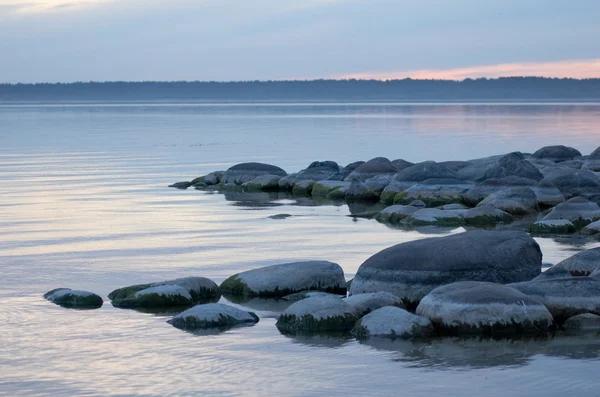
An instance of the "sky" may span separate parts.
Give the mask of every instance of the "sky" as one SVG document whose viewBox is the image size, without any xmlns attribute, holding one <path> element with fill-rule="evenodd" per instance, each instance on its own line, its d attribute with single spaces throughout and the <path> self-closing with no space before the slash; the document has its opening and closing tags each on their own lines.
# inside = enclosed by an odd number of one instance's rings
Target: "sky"
<svg viewBox="0 0 600 397">
<path fill-rule="evenodd" d="M 337 78 L 434 78 L 463 79 L 469 77 L 493 77 L 518 75 L 583 78 L 600 76 L 600 0 L 0 0 L 0 82 L 37 82 L 181 80 L 222 81 Z"/>
</svg>

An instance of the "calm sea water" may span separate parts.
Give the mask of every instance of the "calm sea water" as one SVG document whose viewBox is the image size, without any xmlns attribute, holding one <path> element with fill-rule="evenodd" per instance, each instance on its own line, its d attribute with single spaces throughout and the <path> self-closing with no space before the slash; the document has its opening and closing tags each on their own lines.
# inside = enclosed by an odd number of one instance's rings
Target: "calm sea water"
<svg viewBox="0 0 600 397">
<path fill-rule="evenodd" d="M 587 154 L 600 145 L 600 104 L 150 104 L 0 104 L 0 395 L 13 396 L 132 396 L 247 396 L 331 396 L 434 395 L 533 396 L 596 395 L 600 356 L 600 338 L 584 337 L 518 341 L 440 339 L 425 343 L 379 340 L 360 342 L 353 339 L 282 336 L 274 326 L 281 305 L 256 300 L 247 304 L 262 318 L 254 327 L 234 329 L 218 335 L 194 335 L 177 330 L 165 322 L 169 317 L 116 309 L 108 303 L 96 311 L 67 310 L 44 301 L 42 293 L 60 286 L 94 291 L 105 297 L 111 290 L 125 285 L 188 276 L 205 276 L 219 282 L 233 273 L 269 264 L 306 259 L 325 259 L 340 263 L 349 279 L 368 256 L 395 243 L 463 230 L 397 231 L 371 220 L 353 219 L 346 205 L 317 205 L 284 197 L 222 195 L 190 190 L 167 189 L 165 185 L 246 161 L 270 162 L 293 173 L 315 160 L 335 160 L 342 164 L 379 156 L 415 161 L 468 159 L 518 150 L 530 152 L 549 144 L 568 144 Z M 546 262 L 555 263 L 583 249 L 599 245 L 585 240 L 538 239 Z M 275 221 L 268 216 L 284 212 L 295 216 Z"/>
</svg>

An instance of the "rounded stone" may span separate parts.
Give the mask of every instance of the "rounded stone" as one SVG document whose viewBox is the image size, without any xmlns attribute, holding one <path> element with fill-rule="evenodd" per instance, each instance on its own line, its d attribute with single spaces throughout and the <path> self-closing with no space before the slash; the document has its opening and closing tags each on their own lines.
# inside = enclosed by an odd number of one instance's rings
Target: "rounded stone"
<svg viewBox="0 0 600 397">
<path fill-rule="evenodd" d="M 600 268 L 600 247 L 582 251 L 556 264 L 553 268 L 558 269 L 565 269 L 573 276 L 587 276 Z"/>
<path fill-rule="evenodd" d="M 357 316 L 361 317 L 368 313 L 385 306 L 396 306 L 404 309 L 405 307 L 400 298 L 388 292 L 374 292 L 372 293 L 366 293 L 353 295 L 343 299 L 348 304 L 354 309 Z"/>
<path fill-rule="evenodd" d="M 44 294 L 44 298 L 53 303 L 67 308 L 88 309 L 93 309 L 100 308 L 103 304 L 102 298 L 98 295 L 91 292 L 79 290 L 73 290 L 69 288 L 59 288 L 50 291 Z"/>
<path fill-rule="evenodd" d="M 240 185 L 253 179 L 259 176 L 268 174 L 283 177 L 287 175 L 285 171 L 279 167 L 269 164 L 254 162 L 249 162 L 247 163 L 241 163 L 231 167 L 223 173 L 220 183 L 225 184 L 233 184 Z"/>
<path fill-rule="evenodd" d="M 541 221 L 560 220 L 567 220 L 572 222 L 577 229 L 585 226 L 588 224 L 600 219 L 600 206 L 581 197 L 574 197 L 554 207 Z"/>
<path fill-rule="evenodd" d="M 376 219 L 382 222 L 397 223 L 401 220 L 419 210 L 419 208 L 409 205 L 394 205 L 386 207 L 382 210 L 376 215 Z"/>
<path fill-rule="evenodd" d="M 466 225 L 483 226 L 492 226 L 498 224 L 506 224 L 511 223 L 514 219 L 511 215 L 488 204 L 489 205 L 484 205 L 473 208 L 464 213 L 462 217 Z"/>
<path fill-rule="evenodd" d="M 434 327 L 429 319 L 410 313 L 400 307 L 390 306 L 384 306 L 373 311 L 360 319 L 352 330 L 352 334 L 358 338 L 379 337 L 384 337 L 408 339 L 431 336 L 434 332 Z"/>
<path fill-rule="evenodd" d="M 204 304 L 195 306 L 175 316 L 167 322 L 177 328 L 191 331 L 200 329 L 215 328 L 225 329 L 241 324 L 256 323 L 260 320 L 255 313 L 246 311 L 227 305 L 216 303 Z"/>
<path fill-rule="evenodd" d="M 463 216 L 468 210 L 444 210 L 437 208 L 424 208 L 417 211 L 401 220 L 401 223 L 413 226 L 424 226 L 428 225 L 445 226 L 458 226 L 464 224 Z"/>
<path fill-rule="evenodd" d="M 281 332 L 288 333 L 339 332 L 349 331 L 357 321 L 357 317 L 352 307 L 341 299 L 334 297 L 323 296 L 319 297 L 312 297 L 298 301 L 289 306 L 281 315 L 277 321 L 276 326 Z"/>
<path fill-rule="evenodd" d="M 588 313 L 584 313 L 569 318 L 563 323 L 562 328 L 568 331 L 596 332 L 600 331 L 600 316 L 594 314 Z"/>
<path fill-rule="evenodd" d="M 569 147 L 562 145 L 555 145 L 553 146 L 546 146 L 538 150 L 532 154 L 532 158 L 545 159 L 549 159 L 556 162 L 571 160 L 578 157 L 581 157 L 581 153 L 575 148 Z"/>
<path fill-rule="evenodd" d="M 547 331 L 553 324 L 553 317 L 545 306 L 534 299 L 510 287 L 494 283 L 470 281 L 464 281 L 441 286 L 435 289 L 422 299 L 416 310 L 416 314 L 428 318 L 442 334 L 459 335 L 466 335 L 477 334 L 490 336 L 508 334 L 538 334 Z"/>
<path fill-rule="evenodd" d="M 498 231 L 476 230 L 448 236 L 423 239 L 399 244 L 379 252 L 365 261 L 358 270 L 350 289 L 350 295 L 368 292 L 386 291 L 398 296 L 409 309 L 416 307 L 421 298 L 435 288 L 441 285 L 464 280 L 488 281 L 498 283 L 529 281 L 541 273 L 542 254 L 538 243 L 526 233 L 518 231 Z"/>
</svg>

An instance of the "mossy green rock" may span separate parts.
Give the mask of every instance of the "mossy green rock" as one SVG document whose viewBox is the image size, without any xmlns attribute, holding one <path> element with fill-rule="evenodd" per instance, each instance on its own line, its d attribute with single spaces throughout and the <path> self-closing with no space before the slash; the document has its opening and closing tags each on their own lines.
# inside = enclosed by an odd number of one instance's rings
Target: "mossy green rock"
<svg viewBox="0 0 600 397">
<path fill-rule="evenodd" d="M 277 321 L 276 326 L 281 332 L 294 334 L 303 333 L 344 332 L 349 331 L 357 321 L 357 317 L 352 307 L 337 297 L 322 296 L 320 297 L 312 297 L 295 302 L 284 311 Z"/>
<path fill-rule="evenodd" d="M 99 295 L 86 291 L 74 290 L 67 288 L 59 288 L 50 291 L 44 294 L 44 298 L 55 304 L 68 308 L 87 309 L 93 309 L 100 308 L 103 304 L 103 300 Z"/>
</svg>

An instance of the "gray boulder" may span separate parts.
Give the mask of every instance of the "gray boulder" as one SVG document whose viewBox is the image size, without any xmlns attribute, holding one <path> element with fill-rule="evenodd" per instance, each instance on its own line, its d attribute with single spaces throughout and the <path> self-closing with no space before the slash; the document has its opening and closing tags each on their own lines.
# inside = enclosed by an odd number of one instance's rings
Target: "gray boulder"
<svg viewBox="0 0 600 397">
<path fill-rule="evenodd" d="M 533 282 L 538 281 L 542 281 L 551 279 L 564 278 L 571 277 L 570 272 L 563 268 L 558 268 L 553 266 L 543 272 L 538 276 L 531 280 Z"/>
<path fill-rule="evenodd" d="M 342 268 L 336 263 L 325 261 L 303 261 L 273 265 L 239 273 L 228 278 L 221 285 L 222 292 L 235 296 L 257 297 L 280 297 L 307 290 L 316 290 L 338 294 L 344 294 L 346 290 L 346 284 Z"/>
<path fill-rule="evenodd" d="M 562 219 L 558 219 L 554 220 L 541 220 L 534 223 L 530 225 L 528 229 L 530 233 L 538 235 L 542 235 L 547 234 L 551 235 L 570 234 L 574 233 L 577 229 L 575 225 L 570 220 Z"/>
<path fill-rule="evenodd" d="M 542 218 L 543 221 L 567 220 L 572 222 L 576 228 L 581 228 L 597 220 L 600 220 L 600 206 L 581 197 L 574 197 L 554 207 L 547 215 Z"/>
<path fill-rule="evenodd" d="M 491 205 L 496 208 L 513 215 L 525 215 L 535 213 L 539 208 L 536 196 L 532 189 L 525 187 L 513 187 L 501 190 L 491 194 L 479 203 L 478 206 Z"/>
<path fill-rule="evenodd" d="M 420 182 L 429 179 L 459 179 L 454 171 L 448 167 L 432 161 L 428 161 L 426 162 L 418 163 L 412 166 L 406 168 L 398 172 L 394 177 L 394 181 L 413 182 Z"/>
<path fill-rule="evenodd" d="M 279 186 L 278 184 L 281 178 L 280 176 L 268 174 L 266 174 L 257 177 L 249 181 L 242 184 L 243 188 L 250 191 L 255 190 L 278 190 Z"/>
<path fill-rule="evenodd" d="M 294 303 L 287 308 L 277 320 L 276 325 L 281 332 L 294 334 L 301 333 L 340 332 L 349 331 L 357 321 L 357 317 L 352 307 L 341 299 L 334 297 L 311 297 Z"/>
<path fill-rule="evenodd" d="M 287 295 L 281 298 L 282 300 L 290 302 L 295 302 L 300 300 L 309 298 L 314 297 L 323 297 L 325 296 L 336 297 L 339 299 L 345 298 L 345 295 L 339 295 L 318 291 L 302 291 L 294 294 Z"/>
<path fill-rule="evenodd" d="M 426 318 L 410 313 L 403 309 L 395 306 L 385 306 L 375 310 L 361 318 L 356 324 L 352 331 L 353 335 L 359 338 L 378 337 L 386 337 L 408 339 L 433 336 L 434 328 L 431 322 Z"/>
<path fill-rule="evenodd" d="M 511 334 L 535 335 L 547 331 L 554 323 L 552 316 L 546 307 L 534 299 L 510 287 L 488 282 L 465 281 L 441 286 L 433 290 L 420 301 L 415 314 L 428 318 L 441 333 L 453 335 L 470 335 L 474 334 L 491 336 Z"/>
<path fill-rule="evenodd" d="M 398 159 L 390 161 L 394 167 L 395 167 L 396 171 L 400 171 L 404 169 L 414 165 L 414 163 L 407 161 L 403 159 Z"/>
<path fill-rule="evenodd" d="M 380 195 L 380 201 L 384 203 L 389 203 L 389 204 L 393 203 L 397 195 L 403 192 L 410 187 L 416 184 L 418 182 L 410 181 L 398 181 L 393 178 L 390 182 L 383 190 Z"/>
<path fill-rule="evenodd" d="M 427 179 L 411 186 L 395 196 L 394 201 L 395 204 L 407 204 L 416 199 L 423 201 L 429 206 L 434 207 L 450 203 L 458 203 L 462 202 L 462 195 L 473 186 L 473 185 L 457 179 Z"/>
<path fill-rule="evenodd" d="M 390 160 L 384 157 L 376 157 L 359 166 L 347 176 L 344 180 L 352 182 L 353 181 L 358 181 L 363 182 L 377 175 L 384 174 L 394 175 L 397 171 L 396 167 L 390 162 Z"/>
<path fill-rule="evenodd" d="M 380 174 L 368 179 L 364 181 L 364 185 L 371 191 L 373 192 L 379 197 L 383 190 L 390 184 L 392 180 L 393 174 Z"/>
<path fill-rule="evenodd" d="M 346 193 L 345 197 L 346 201 L 379 201 L 379 196 L 375 192 L 369 189 L 365 183 L 355 181 L 351 183 L 351 184 Z"/>
<path fill-rule="evenodd" d="M 538 204 L 540 208 L 550 208 L 555 206 L 565 201 L 566 200 L 564 196 L 560 190 L 554 185 L 546 180 L 542 180 L 535 186 L 531 188 L 535 194 Z"/>
<path fill-rule="evenodd" d="M 416 307 L 421 298 L 435 288 L 441 285 L 464 280 L 487 281 L 499 283 L 508 283 L 530 280 L 540 274 L 542 254 L 539 245 L 527 233 L 516 231 L 494 231 L 476 230 L 449 236 L 423 239 L 399 244 L 379 252 L 368 259 L 360 266 L 350 288 L 350 295 L 369 292 L 387 291 L 400 297 L 409 309 Z"/>
<path fill-rule="evenodd" d="M 253 179 L 259 176 L 268 174 L 283 177 L 288 174 L 282 169 L 276 166 L 268 164 L 253 162 L 248 163 L 243 163 L 235 165 L 231 167 L 223 173 L 220 183 L 225 184 L 233 184 L 240 185 Z"/>
<path fill-rule="evenodd" d="M 363 161 L 358 161 L 349 164 L 342 169 L 337 173 L 332 175 L 328 178 L 326 179 L 330 180 L 333 180 L 342 181 L 347 177 L 355 170 L 360 166 L 366 163 Z"/>
<path fill-rule="evenodd" d="M 177 182 L 168 186 L 169 187 L 175 188 L 179 189 L 184 190 L 192 186 L 192 183 L 188 181 L 184 181 L 180 182 Z"/>
<path fill-rule="evenodd" d="M 600 268 L 600 247 L 582 251 L 560 262 L 553 266 L 553 269 L 563 269 L 569 272 L 573 276 L 587 276 Z"/>
<path fill-rule="evenodd" d="M 292 194 L 295 196 L 307 196 L 311 195 L 312 191 L 312 187 L 314 186 L 315 182 L 311 180 L 302 180 L 294 183 L 292 190 Z"/>
<path fill-rule="evenodd" d="M 599 233 L 600 233 L 600 221 L 596 221 L 591 223 L 584 227 L 581 231 L 582 234 L 591 235 L 595 235 Z"/>
<path fill-rule="evenodd" d="M 600 147 L 597 147 L 588 157 L 589 159 L 600 160 Z"/>
<path fill-rule="evenodd" d="M 66 308 L 87 309 L 93 309 L 100 308 L 103 304 L 102 298 L 98 295 L 91 292 L 79 290 L 73 290 L 69 288 L 58 288 L 45 293 L 43 297 L 51 302 Z"/>
<path fill-rule="evenodd" d="M 600 314 L 600 280 L 592 277 L 567 277 L 563 278 L 555 278 L 510 284 L 508 285 L 536 299 L 545 305 L 552 314 L 557 323 L 561 324 L 568 318 L 578 314 L 589 313 Z"/>
<path fill-rule="evenodd" d="M 536 182 L 544 178 L 540 172 L 532 163 L 525 159 L 524 155 L 518 151 L 501 156 L 496 156 L 469 161 L 471 165 L 461 168 L 457 173 L 459 179 L 474 181 L 478 182 L 492 178 L 502 178 L 510 176 L 516 176 L 535 180 Z"/>
<path fill-rule="evenodd" d="M 419 210 L 419 208 L 414 206 L 408 205 L 394 205 L 386 207 L 377 214 L 376 219 L 381 222 L 393 223 L 397 223 L 408 216 Z"/>
<path fill-rule="evenodd" d="M 191 183 L 194 186 L 198 186 L 196 185 L 202 184 L 202 186 L 210 186 L 219 184 L 221 181 L 224 171 L 215 171 L 203 176 L 199 177 L 192 180 Z"/>
<path fill-rule="evenodd" d="M 597 332 L 600 332 L 600 316 L 594 314 L 588 313 L 584 313 L 569 318 L 563 323 L 562 328 L 568 331 Z"/>
<path fill-rule="evenodd" d="M 445 210 L 437 208 L 423 208 L 404 218 L 400 222 L 407 225 L 414 226 L 426 226 L 428 225 L 445 226 L 449 227 L 462 225 L 464 223 L 463 216 L 468 210 Z"/>
<path fill-rule="evenodd" d="M 528 187 L 533 188 L 538 182 L 531 179 L 514 176 L 509 176 L 502 178 L 491 178 L 480 182 L 463 194 L 463 202 L 470 206 L 474 206 L 490 195 L 494 193 L 514 187 Z"/>
<path fill-rule="evenodd" d="M 348 304 L 352 307 L 356 314 L 359 318 L 375 310 L 385 306 L 396 306 L 404 309 L 405 308 L 400 298 L 388 292 L 374 292 L 372 293 L 366 293 L 353 295 L 343 299 Z"/>
<path fill-rule="evenodd" d="M 332 180 L 321 180 L 323 181 L 318 181 L 313 184 L 311 194 L 314 197 L 326 197 L 334 199 L 344 199 L 349 188 L 350 188 L 351 182 Z"/>
<path fill-rule="evenodd" d="M 538 159 L 547 159 L 556 162 L 561 162 L 574 159 L 582 156 L 578 150 L 574 148 L 561 145 L 557 145 L 553 146 L 547 146 L 540 149 L 533 153 L 531 157 Z"/>
<path fill-rule="evenodd" d="M 215 303 L 203 304 L 195 306 L 178 314 L 167 322 L 177 328 L 192 331 L 201 329 L 218 328 L 222 330 L 242 324 L 253 324 L 258 322 L 259 318 L 255 313 L 242 310 L 228 305 Z"/>
<path fill-rule="evenodd" d="M 557 187 L 567 199 L 578 196 L 587 197 L 597 194 L 600 190 L 600 179 L 594 172 L 587 170 L 580 170 L 564 167 L 565 168 L 558 169 L 547 175 L 544 179 L 545 182 L 550 183 Z"/>
<path fill-rule="evenodd" d="M 303 180 L 307 180 L 316 181 L 325 180 L 332 176 L 340 171 L 339 165 L 333 161 L 315 161 L 309 165 L 306 169 L 302 170 L 295 174 L 294 181 L 297 182 Z"/>
<path fill-rule="evenodd" d="M 470 209 L 463 214 L 462 217 L 466 225 L 481 226 L 492 226 L 498 224 L 510 224 L 514 219 L 512 215 L 494 207 L 495 206 L 489 204 L 487 205 L 483 205 Z"/>
<path fill-rule="evenodd" d="M 187 277 L 159 282 L 129 286 L 112 291 L 108 296 L 112 301 L 112 305 L 116 307 L 127 308 L 163 308 L 173 306 L 182 306 L 191 305 L 195 303 L 212 301 L 219 299 L 221 295 L 219 287 L 211 280 L 203 277 Z"/>
</svg>

